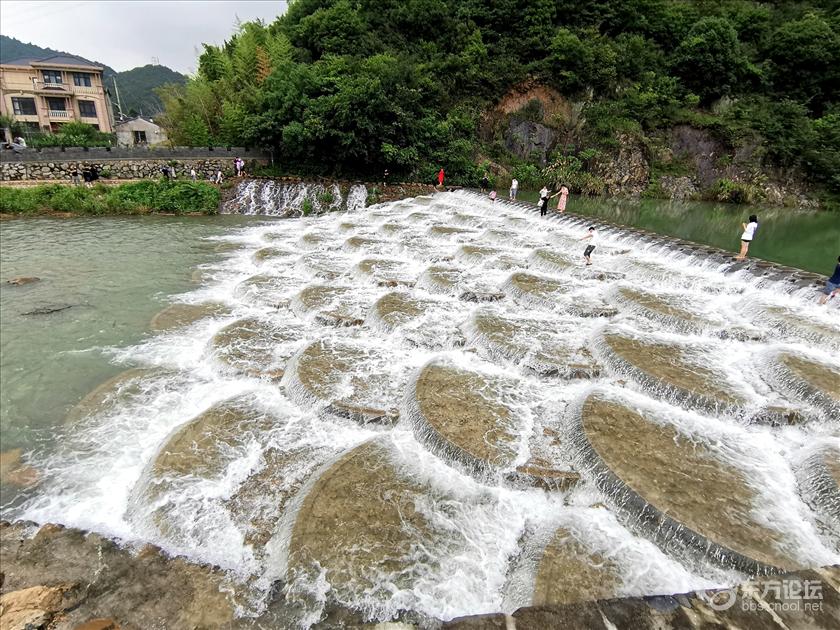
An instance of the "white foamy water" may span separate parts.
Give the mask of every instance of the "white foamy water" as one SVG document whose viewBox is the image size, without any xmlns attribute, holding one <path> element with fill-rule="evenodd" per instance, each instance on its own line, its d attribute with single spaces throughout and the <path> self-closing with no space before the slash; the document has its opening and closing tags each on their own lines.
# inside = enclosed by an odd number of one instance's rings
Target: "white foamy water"
<svg viewBox="0 0 840 630">
<path fill-rule="evenodd" d="M 405 608 L 442 619 L 527 606 L 537 558 L 523 559 L 530 540 L 546 541 L 557 527 L 564 527 L 593 552 L 611 560 L 620 570 L 619 596 L 670 593 L 734 583 L 743 575 L 668 555 L 650 541 L 629 531 L 606 506 L 602 495 L 587 478 L 569 492 L 547 492 L 479 481 L 421 447 L 404 417 L 394 426 L 360 423 L 329 414 L 306 393 L 285 391 L 292 378 L 259 378 L 256 354 L 253 375 L 238 373 L 220 361 L 213 336 L 235 321 L 256 317 L 292 334 L 276 342 L 269 365 L 282 365 L 319 339 L 351 345 L 369 357 L 331 383 L 330 396 L 366 399 L 365 382 L 375 382 L 384 404 L 401 405 L 410 379 L 433 359 L 446 359 L 460 367 L 507 378 L 518 391 L 505 400 L 521 419 L 515 464 L 527 462 L 529 439 L 548 430 L 563 431 L 565 413 L 594 388 L 670 419 L 684 434 L 714 445 L 721 459 L 745 470 L 758 501 L 751 508 L 755 521 L 784 535 L 797 562 L 811 567 L 840 561 L 816 527 L 816 516 L 798 495 L 795 469 L 818 445 L 840 442 L 838 419 L 775 390 L 762 379 L 759 367 L 767 348 L 795 351 L 840 369 L 833 346 L 840 337 L 837 307 L 817 309 L 813 291 L 760 280 L 745 272 L 724 274 L 715 263 L 608 229 L 602 231 L 592 267 L 583 267 L 585 223 L 541 218 L 519 207 L 490 201 L 465 193 L 446 193 L 341 213 L 288 220 L 232 230 L 222 241 L 239 246 L 202 270 L 203 284 L 177 302 L 222 302 L 229 311 L 110 353 L 117 363 L 151 369 L 136 387 L 118 390 L 68 430 L 61 450 L 47 459 L 41 491 L 12 515 L 41 522 L 59 522 L 139 542 L 154 542 L 168 551 L 225 567 L 239 589 L 250 589 L 250 605 L 242 614 L 258 614 L 273 580 L 285 579 L 290 530 L 306 493 L 332 460 L 376 436 L 388 443 L 397 471 L 429 491 L 413 506 L 447 542 L 415 550 L 409 578 L 371 569 L 374 590 L 361 585 L 342 601 L 382 620 Z M 471 322 L 478 312 L 537 322 L 543 343 L 586 350 L 605 329 L 699 350 L 707 366 L 723 373 L 750 409 L 779 404 L 800 413 L 803 423 L 781 428 L 747 423 L 734 413 L 714 414 L 673 408 L 604 368 L 598 378 L 569 380 L 535 374 L 514 358 L 497 358 L 470 345 L 482 341 Z M 241 428 L 211 447 L 197 438 L 192 444 L 206 465 L 198 474 L 172 464 L 156 469 L 166 444 L 200 414 L 232 399 L 249 411 Z M 618 286 L 663 296 L 710 323 L 700 333 L 682 334 L 613 299 Z M 308 197 L 332 204 L 331 191 L 275 190 L 255 183 L 240 202 L 245 213 L 266 204 L 301 205 Z M 302 624 L 316 620 L 332 589 L 324 573 L 285 585 L 289 595 L 306 594 L 311 607 Z M 768 324 L 761 305 L 783 308 L 792 318 L 820 325 L 820 342 Z M 384 319 L 372 306 L 394 291 L 420 305 L 409 322 Z M 510 281 L 519 272 L 562 283 L 564 290 L 538 299 L 515 292 Z M 257 502 L 245 489 L 251 479 L 270 474 L 278 458 L 285 463 L 268 487 L 284 497 Z M 534 250 L 546 249 L 567 260 L 565 267 L 536 262 Z M 318 285 L 333 291 L 326 297 L 308 301 L 301 291 Z M 345 205 L 363 205 L 362 191 L 353 190 Z M 484 304 L 468 296 L 495 294 L 502 299 Z M 567 470 L 573 458 L 560 455 L 554 467 Z M 269 246 L 284 253 L 275 257 L 254 255 Z M 249 542 L 253 527 L 265 531 L 259 543 Z M 736 329 L 746 333 L 734 338 L 721 334 Z"/>
</svg>

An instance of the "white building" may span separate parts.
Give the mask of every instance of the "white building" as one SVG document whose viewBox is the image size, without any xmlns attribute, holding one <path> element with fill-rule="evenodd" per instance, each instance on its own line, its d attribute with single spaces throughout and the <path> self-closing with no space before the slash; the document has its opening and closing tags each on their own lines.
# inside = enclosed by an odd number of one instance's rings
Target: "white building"
<svg viewBox="0 0 840 630">
<path fill-rule="evenodd" d="M 154 145 L 167 141 L 167 136 L 165 131 L 151 119 L 140 116 L 120 121 L 115 124 L 115 129 L 117 137 L 117 141 L 120 146 Z"/>
</svg>

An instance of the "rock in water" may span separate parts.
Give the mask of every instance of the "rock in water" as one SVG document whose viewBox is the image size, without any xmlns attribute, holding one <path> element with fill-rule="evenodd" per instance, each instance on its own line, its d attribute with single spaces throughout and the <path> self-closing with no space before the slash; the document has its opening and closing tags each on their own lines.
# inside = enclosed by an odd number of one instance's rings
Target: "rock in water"
<svg viewBox="0 0 840 630">
<path fill-rule="evenodd" d="M 34 283 L 40 281 L 39 277 L 20 276 L 7 280 L 7 283 L 11 285 L 20 286 Z"/>
<path fill-rule="evenodd" d="M 300 327 L 289 324 L 278 326 L 268 318 L 253 317 L 236 321 L 223 328 L 212 338 L 211 345 L 213 356 L 237 373 L 255 377 L 266 377 L 274 380 L 282 377 L 284 373 L 285 363 L 295 350 L 295 342 L 301 338 L 303 333 Z"/>
<path fill-rule="evenodd" d="M 554 308 L 557 298 L 568 291 L 573 286 L 570 282 L 566 282 L 556 279 L 523 272 L 517 272 L 510 276 L 503 286 L 503 291 L 518 301 L 528 305 L 550 310 Z"/>
<path fill-rule="evenodd" d="M 296 353 L 289 362 L 283 382 L 291 398 L 303 407 L 321 407 L 325 413 L 363 423 L 394 423 L 398 417 L 397 404 L 400 388 L 389 368 L 389 357 L 376 349 L 346 342 L 322 340 L 309 344 Z"/>
<path fill-rule="evenodd" d="M 801 569 L 794 552 L 795 543 L 790 536 L 764 525 L 754 514 L 755 506 L 760 500 L 745 471 L 717 454 L 716 445 L 700 437 L 682 433 L 670 422 L 655 420 L 620 402 L 596 393 L 584 398 L 572 412 L 570 427 L 578 468 L 594 481 L 629 526 L 651 539 L 667 552 L 684 554 L 751 574 Z"/>
<path fill-rule="evenodd" d="M 368 307 L 365 298 L 349 287 L 322 285 L 315 285 L 303 288 L 293 299 L 291 305 L 296 314 L 302 318 L 311 317 L 316 322 L 322 325 L 339 327 L 360 326 L 364 321 L 364 316 Z"/>
<path fill-rule="evenodd" d="M 482 356 L 493 362 L 510 361 L 544 376 L 558 376 L 562 378 L 591 378 L 600 374 L 600 369 L 584 347 L 570 347 L 552 334 L 559 325 L 556 321 L 542 321 L 531 319 L 518 319 L 487 311 L 478 311 L 462 326 L 468 342 L 476 346 Z"/>
<path fill-rule="evenodd" d="M 639 314 L 674 331 L 689 334 L 702 333 L 719 325 L 720 324 L 709 320 L 697 313 L 690 311 L 679 305 L 680 300 L 676 297 L 667 297 L 627 287 L 619 287 L 610 293 L 610 299 L 622 307 Z"/>
<path fill-rule="evenodd" d="M 151 330 L 158 332 L 187 326 L 204 318 L 225 315 L 230 311 L 226 305 L 216 302 L 206 302 L 198 304 L 172 304 L 155 315 L 150 323 Z"/>
<path fill-rule="evenodd" d="M 540 560 L 535 580 L 531 605 L 536 606 L 564 604 L 615 597 L 621 584 L 620 569 L 614 562 L 589 549 L 568 529 L 561 527 L 555 531 Z"/>
<path fill-rule="evenodd" d="M 618 375 L 631 378 L 652 395 L 664 398 L 677 404 L 688 405 L 705 411 L 731 413 L 738 413 L 745 407 L 746 399 L 734 384 L 730 383 L 722 371 L 709 367 L 709 357 L 715 356 L 711 348 L 704 354 L 700 354 L 704 349 L 696 345 L 691 346 L 661 342 L 615 331 L 606 330 L 595 339 L 594 349 L 596 356 Z"/>
<path fill-rule="evenodd" d="M 816 407 L 824 412 L 826 417 L 835 421 L 840 417 L 840 369 L 834 366 L 801 354 L 784 350 L 778 351 L 774 350 L 767 353 L 759 363 L 759 368 L 765 380 L 778 390 L 805 403 Z"/>
<path fill-rule="evenodd" d="M 411 591 L 416 581 L 427 578 L 428 567 L 435 565 L 440 554 L 455 553 L 467 542 L 456 528 L 436 528 L 419 507 L 430 499 L 444 501 L 448 499 L 432 488 L 422 485 L 398 466 L 388 438 L 375 438 L 356 447 L 341 457 L 314 482 L 297 512 L 289 543 L 287 581 L 294 586 L 290 597 L 307 598 L 311 593 L 294 591 L 304 583 L 312 584 L 323 579 L 329 584 L 330 596 L 341 603 L 350 603 L 363 598 L 371 605 L 390 600 L 395 590 Z"/>
<path fill-rule="evenodd" d="M 418 440 L 446 462 L 461 469 L 482 481 L 495 480 L 500 476 L 516 484 L 536 485 L 549 489 L 566 489 L 577 481 L 577 474 L 551 457 L 553 451 L 538 442 L 543 436 L 531 437 L 522 411 L 529 399 L 519 388 L 515 380 L 463 369 L 445 362 L 433 361 L 421 369 L 408 389 L 405 400 L 406 416 Z M 535 461 L 533 455 L 544 451 L 548 460 Z"/>
</svg>

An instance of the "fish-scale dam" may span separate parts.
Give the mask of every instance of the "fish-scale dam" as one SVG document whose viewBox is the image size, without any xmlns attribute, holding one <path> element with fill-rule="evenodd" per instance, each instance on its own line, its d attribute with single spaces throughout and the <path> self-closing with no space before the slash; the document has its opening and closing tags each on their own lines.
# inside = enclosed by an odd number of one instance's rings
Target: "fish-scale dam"
<svg viewBox="0 0 840 630">
<path fill-rule="evenodd" d="M 257 617 L 276 599 L 284 599 L 297 626 L 310 627 L 332 606 L 347 607 L 374 621 L 409 616 L 438 619 L 616 597 L 672 593 L 731 585 L 752 577 L 840 563 L 840 319 L 837 308 L 815 309 L 813 287 L 745 270 L 697 250 L 683 251 L 630 231 L 604 227 L 590 268 L 582 260 L 586 222 L 575 217 L 540 217 L 524 204 L 494 203 L 470 192 L 451 192 L 366 207 L 354 196 L 348 212 L 261 222 L 232 229 L 216 240 L 218 259 L 199 270 L 200 284 L 155 318 L 153 336 L 119 353 L 132 368 L 93 391 L 68 416 L 67 442 L 43 463 L 44 479 L 37 495 L 14 509 L 16 517 L 88 528 L 222 567 L 240 617 Z M 245 184 L 233 208 L 255 211 L 283 195 Z"/>
</svg>

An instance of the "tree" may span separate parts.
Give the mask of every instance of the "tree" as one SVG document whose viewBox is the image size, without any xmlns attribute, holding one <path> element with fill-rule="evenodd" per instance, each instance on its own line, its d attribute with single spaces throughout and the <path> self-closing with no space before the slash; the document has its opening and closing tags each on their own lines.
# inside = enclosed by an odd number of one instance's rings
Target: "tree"
<svg viewBox="0 0 840 630">
<path fill-rule="evenodd" d="M 824 19 L 814 14 L 808 14 L 803 19 L 786 23 L 775 30 L 768 44 L 768 55 L 772 65 L 772 79 L 774 90 L 789 97 L 808 102 L 812 110 L 819 114 L 828 102 L 840 102 L 840 33 Z"/>
<path fill-rule="evenodd" d="M 690 89 L 700 97 L 705 104 L 717 98 L 732 93 L 740 77 L 744 75 L 747 69 L 747 62 L 740 45 L 736 31 L 730 22 L 723 18 L 703 18 L 695 24 L 673 53 L 672 66 L 674 71 Z"/>
</svg>

